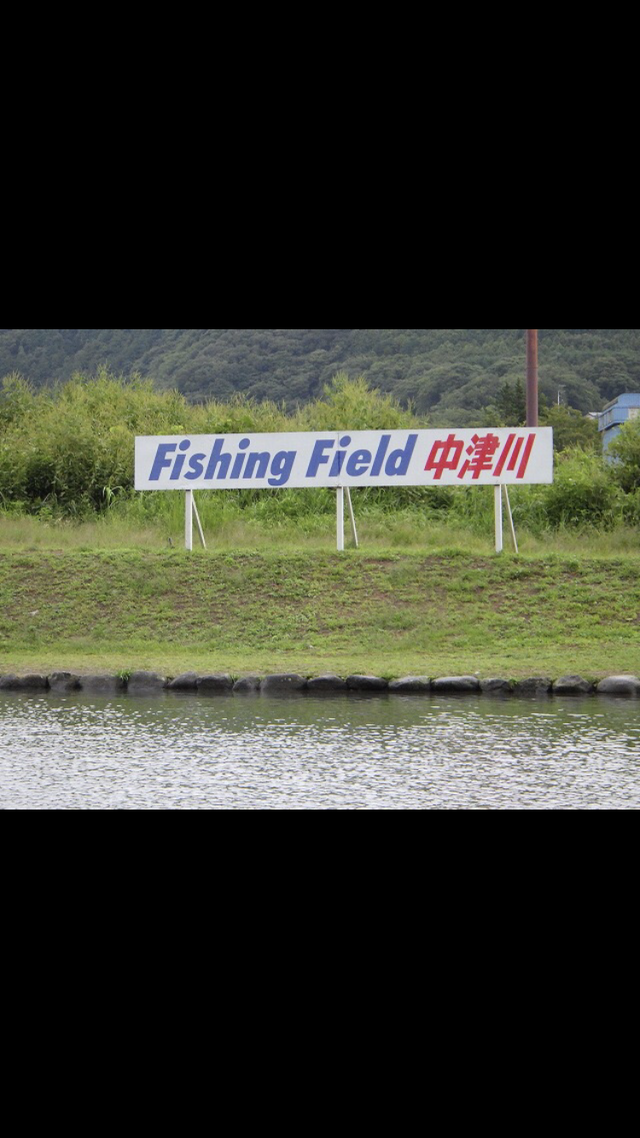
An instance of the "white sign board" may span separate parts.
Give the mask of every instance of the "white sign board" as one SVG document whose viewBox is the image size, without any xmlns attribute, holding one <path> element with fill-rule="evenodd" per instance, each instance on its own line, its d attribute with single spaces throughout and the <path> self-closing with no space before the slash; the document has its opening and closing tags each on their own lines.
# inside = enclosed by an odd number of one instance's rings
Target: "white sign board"
<svg viewBox="0 0 640 1138">
<path fill-rule="evenodd" d="M 135 490 L 260 489 L 377 486 L 495 486 L 553 482 L 553 433 L 551 428 L 523 428 L 371 431 L 261 434 L 156 436 L 135 438 Z"/>
</svg>

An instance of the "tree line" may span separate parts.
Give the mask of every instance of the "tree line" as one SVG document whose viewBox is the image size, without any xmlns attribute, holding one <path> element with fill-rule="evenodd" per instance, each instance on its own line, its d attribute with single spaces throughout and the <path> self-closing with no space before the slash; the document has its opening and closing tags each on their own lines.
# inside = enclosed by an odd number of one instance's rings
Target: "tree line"
<svg viewBox="0 0 640 1138">
<path fill-rule="evenodd" d="M 36 388 L 67 381 L 75 374 L 96 375 L 102 367 L 121 377 L 137 376 L 151 381 L 157 390 L 175 389 L 193 403 L 228 399 L 239 393 L 255 401 L 269 400 L 291 411 L 321 397 L 324 388 L 338 372 L 364 377 L 370 386 L 394 397 L 401 405 L 429 418 L 431 424 L 463 427 L 481 424 L 504 391 L 514 392 L 525 376 L 525 330 L 334 330 L 156 329 L 0 330 L 0 377 L 18 373 Z M 607 402 L 625 391 L 640 391 L 640 330 L 539 330 L 539 377 L 541 400 L 546 407 L 563 406 L 585 414 L 601 410 Z"/>
</svg>

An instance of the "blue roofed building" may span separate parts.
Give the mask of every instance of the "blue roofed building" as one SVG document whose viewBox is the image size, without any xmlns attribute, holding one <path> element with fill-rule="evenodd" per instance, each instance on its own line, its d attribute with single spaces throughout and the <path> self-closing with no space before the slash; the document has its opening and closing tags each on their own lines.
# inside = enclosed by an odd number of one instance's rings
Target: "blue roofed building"
<svg viewBox="0 0 640 1138">
<path fill-rule="evenodd" d="M 626 422 L 640 416 L 640 394 L 634 393 L 626 393 L 607 404 L 598 417 L 598 428 L 602 437 L 604 453 L 612 441 L 619 435 L 622 425 Z"/>
</svg>

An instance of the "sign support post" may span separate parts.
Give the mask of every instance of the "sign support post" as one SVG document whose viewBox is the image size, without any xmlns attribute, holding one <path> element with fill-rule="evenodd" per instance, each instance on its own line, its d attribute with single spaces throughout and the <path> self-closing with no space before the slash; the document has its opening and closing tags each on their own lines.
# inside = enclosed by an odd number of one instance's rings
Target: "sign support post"
<svg viewBox="0 0 640 1138">
<path fill-rule="evenodd" d="M 185 493 L 185 548 L 190 552 L 193 548 L 193 519 L 195 518 L 202 547 L 206 549 L 206 544 L 200 519 L 195 500 L 193 491 L 187 490 Z"/>
<path fill-rule="evenodd" d="M 351 499 L 350 488 L 346 486 L 346 493 L 348 509 L 349 511 L 352 536 L 355 548 L 359 547 L 358 539 L 353 508 Z"/>
<path fill-rule="evenodd" d="M 191 551 L 193 547 L 193 491 L 187 490 L 185 493 L 185 546 L 186 550 Z"/>
<path fill-rule="evenodd" d="M 338 487 L 336 493 L 336 514 L 337 536 L 337 551 L 344 551 L 344 487 Z"/>
<path fill-rule="evenodd" d="M 504 496 L 504 501 L 506 508 L 514 550 L 517 555 L 519 552 L 510 503 L 507 484 L 502 484 L 502 488 Z"/>
<path fill-rule="evenodd" d="M 192 495 L 192 501 L 193 511 L 195 518 L 199 534 L 201 544 L 204 549 L 207 549 L 206 544 L 202 527 L 194 495 Z"/>
<path fill-rule="evenodd" d="M 503 527 L 502 504 L 502 489 L 500 485 L 495 485 L 494 490 L 495 532 L 495 543 L 496 553 L 501 553 L 503 550 Z"/>
</svg>

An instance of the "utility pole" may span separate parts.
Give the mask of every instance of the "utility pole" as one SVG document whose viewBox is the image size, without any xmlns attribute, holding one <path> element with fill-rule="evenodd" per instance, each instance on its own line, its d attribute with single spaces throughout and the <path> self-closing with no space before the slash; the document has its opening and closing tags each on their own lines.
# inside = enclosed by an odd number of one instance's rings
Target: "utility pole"
<svg viewBox="0 0 640 1138">
<path fill-rule="evenodd" d="M 527 340 L 527 374 L 526 397 L 527 427 L 538 427 L 538 330 L 527 330 L 526 334 Z"/>
</svg>

